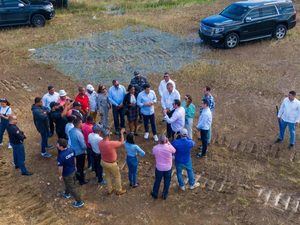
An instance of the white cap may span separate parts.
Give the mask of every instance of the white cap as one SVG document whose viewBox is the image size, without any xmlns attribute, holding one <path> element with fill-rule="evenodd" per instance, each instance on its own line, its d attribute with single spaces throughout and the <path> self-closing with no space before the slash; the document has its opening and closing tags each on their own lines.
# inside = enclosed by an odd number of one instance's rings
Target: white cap
<svg viewBox="0 0 300 225">
<path fill-rule="evenodd" d="M 183 128 L 182 130 L 181 128 L 180 135 L 183 136 L 188 136 L 188 132 L 187 129 Z"/>
<path fill-rule="evenodd" d="M 68 94 L 64 91 L 66 90 L 59 90 L 59 96 L 62 97 L 66 96 Z"/>
<path fill-rule="evenodd" d="M 90 91 L 94 91 L 94 87 L 90 84 L 89 83 L 86 87 L 86 89 Z"/>
</svg>

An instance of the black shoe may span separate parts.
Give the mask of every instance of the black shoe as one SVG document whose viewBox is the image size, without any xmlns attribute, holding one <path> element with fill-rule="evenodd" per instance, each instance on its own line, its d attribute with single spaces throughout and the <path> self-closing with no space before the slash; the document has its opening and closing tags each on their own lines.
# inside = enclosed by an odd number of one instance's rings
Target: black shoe
<svg viewBox="0 0 300 225">
<path fill-rule="evenodd" d="M 198 158 L 203 158 L 207 156 L 202 154 L 203 153 L 199 153 L 195 156 Z"/>
<path fill-rule="evenodd" d="M 137 134 L 135 131 L 134 136 L 138 136 L 138 132 Z"/>
<path fill-rule="evenodd" d="M 87 180 L 83 180 L 85 181 L 79 182 L 80 185 L 84 185 L 88 183 L 90 181 Z"/>
<path fill-rule="evenodd" d="M 283 141 L 279 138 L 274 142 L 277 143 L 281 143 Z"/>
<path fill-rule="evenodd" d="M 17 166 L 15 166 L 15 169 L 19 169 L 19 167 Z"/>
<path fill-rule="evenodd" d="M 198 146 L 200 147 L 197 149 L 202 150 L 202 146 Z"/>
<path fill-rule="evenodd" d="M 167 199 L 167 196 L 163 195 L 162 194 L 162 199 L 165 200 Z"/>
<path fill-rule="evenodd" d="M 52 145 L 48 145 L 47 147 L 46 145 L 46 149 L 53 149 L 55 147 Z"/>
<path fill-rule="evenodd" d="M 158 197 L 151 192 L 151 195 L 153 199 L 157 199 Z"/>
<path fill-rule="evenodd" d="M 27 171 L 27 172 L 21 174 L 24 176 L 30 176 L 34 174 L 32 173 L 31 173 Z"/>
<path fill-rule="evenodd" d="M 288 148 L 291 150 L 294 146 L 294 144 L 290 144 Z"/>
</svg>

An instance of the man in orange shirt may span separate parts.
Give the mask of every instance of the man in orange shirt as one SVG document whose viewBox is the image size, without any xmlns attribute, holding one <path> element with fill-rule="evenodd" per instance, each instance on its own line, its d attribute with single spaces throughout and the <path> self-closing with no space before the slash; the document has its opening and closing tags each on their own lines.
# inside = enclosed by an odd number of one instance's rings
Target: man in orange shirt
<svg viewBox="0 0 300 225">
<path fill-rule="evenodd" d="M 124 134 L 125 130 L 126 129 L 122 128 L 120 133 L 121 133 L 120 141 L 110 141 L 109 138 L 110 131 L 108 130 L 104 130 L 102 131 L 102 135 L 104 139 L 99 143 L 99 147 L 101 155 L 101 165 L 102 165 L 107 183 L 108 190 L 108 194 L 112 194 L 114 190 L 116 190 L 116 194 L 119 195 L 126 193 L 126 190 L 122 188 L 120 171 L 117 162 L 117 149 L 124 145 Z M 115 189 L 113 188 L 112 181 L 112 177 L 115 181 Z"/>
</svg>

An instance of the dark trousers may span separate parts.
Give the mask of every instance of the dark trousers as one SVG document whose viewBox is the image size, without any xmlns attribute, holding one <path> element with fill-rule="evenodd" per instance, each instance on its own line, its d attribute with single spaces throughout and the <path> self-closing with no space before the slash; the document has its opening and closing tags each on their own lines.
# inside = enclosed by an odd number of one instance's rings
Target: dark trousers
<svg viewBox="0 0 300 225">
<path fill-rule="evenodd" d="M 123 128 L 125 128 L 125 121 L 124 108 L 122 108 L 118 109 L 116 106 L 112 106 L 113 116 L 114 123 L 115 129 L 115 131 L 119 131 L 120 127 Z"/>
<path fill-rule="evenodd" d="M 175 131 L 174 133 L 173 129 L 172 131 L 171 124 L 167 123 L 167 138 L 171 139 L 169 140 L 174 140 Z M 174 112 L 174 110 L 171 111 L 167 113 L 167 114 L 169 118 L 171 118 Z"/>
<path fill-rule="evenodd" d="M 92 169 L 94 169 L 94 165 L 92 153 L 93 152 L 91 147 L 87 147 L 87 154 L 88 168 L 92 167 Z"/>
<path fill-rule="evenodd" d="M 65 186 L 65 193 L 67 194 L 71 194 L 74 198 L 77 201 L 81 201 L 81 197 L 79 191 L 78 193 L 77 187 L 75 181 L 76 177 L 75 179 L 75 176 L 73 172 L 72 174 L 68 176 L 64 176 L 63 178 Z"/>
<path fill-rule="evenodd" d="M 80 154 L 82 155 L 77 155 L 76 158 L 76 163 L 77 171 L 76 176 L 80 184 L 83 184 L 85 181 L 84 171 L 85 161 L 85 157 L 86 155 L 84 154 Z"/>
<path fill-rule="evenodd" d="M 98 181 L 100 184 L 103 180 L 103 169 L 101 165 L 101 154 L 96 154 L 93 150 L 92 152 L 93 160 L 94 168 L 96 175 L 97 179 L 98 177 Z"/>
<path fill-rule="evenodd" d="M 46 152 L 46 148 L 48 145 L 49 132 L 47 131 L 43 132 L 40 133 L 41 137 L 41 153 L 45 153 Z"/>
<path fill-rule="evenodd" d="M 11 145 L 13 149 L 13 158 L 15 166 L 16 167 L 18 167 L 21 171 L 22 173 L 26 173 L 27 171 L 26 167 L 25 166 L 25 152 L 24 145 L 22 144 L 12 144 L 11 142 Z"/>
<path fill-rule="evenodd" d="M 157 134 L 156 127 L 155 118 L 155 114 L 151 114 L 153 115 L 143 115 L 143 120 L 144 124 L 145 132 L 149 132 L 149 120 L 150 122 L 153 135 L 156 135 Z"/>
<path fill-rule="evenodd" d="M 204 157 L 206 154 L 208 144 L 208 140 L 209 136 L 208 137 L 209 131 L 210 130 L 202 130 L 201 128 L 200 132 L 202 144 L 202 153 L 201 153 Z"/>
<path fill-rule="evenodd" d="M 158 197 L 158 193 L 159 191 L 160 185 L 162 178 L 164 179 L 164 183 L 163 194 L 162 194 L 164 198 L 167 198 L 169 190 L 171 179 L 172 169 L 171 169 L 168 171 L 160 171 L 156 169 L 155 172 L 155 180 L 152 192 L 152 196 L 156 198 Z"/>
<path fill-rule="evenodd" d="M 9 124 L 9 121 L 5 119 L 2 118 L 0 124 L 0 143 L 4 142 L 3 141 L 3 137 L 4 133 L 7 128 Z"/>
<path fill-rule="evenodd" d="M 128 177 L 130 185 L 133 185 L 137 184 L 137 178 L 138 162 L 138 158 L 136 157 L 127 156 L 126 163 L 127 161 L 128 169 Z"/>
<path fill-rule="evenodd" d="M 50 134 L 54 134 L 55 124 L 51 116 L 49 115 L 51 114 L 47 114 L 50 116 L 48 116 L 49 120 L 50 132 Z"/>
</svg>

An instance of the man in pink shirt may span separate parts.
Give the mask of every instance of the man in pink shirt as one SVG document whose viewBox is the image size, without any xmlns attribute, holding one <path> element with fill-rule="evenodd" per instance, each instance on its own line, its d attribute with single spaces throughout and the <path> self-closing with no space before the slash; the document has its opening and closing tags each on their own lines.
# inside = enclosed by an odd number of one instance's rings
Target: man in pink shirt
<svg viewBox="0 0 300 225">
<path fill-rule="evenodd" d="M 90 168 L 94 169 L 92 155 L 92 148 L 89 142 L 88 141 L 88 137 L 90 133 L 93 133 L 93 131 L 92 129 L 94 124 L 93 117 L 91 116 L 87 116 L 86 121 L 86 122 L 82 124 L 82 131 L 84 138 L 85 143 L 87 147 L 87 154 L 88 164 L 88 168 Z"/>
<path fill-rule="evenodd" d="M 176 152 L 175 148 L 171 145 L 165 135 L 161 135 L 159 139 L 159 144 L 155 146 L 154 146 L 152 151 L 156 161 L 155 180 L 151 194 L 154 199 L 157 199 L 161 181 L 163 177 L 164 179 L 164 186 L 162 196 L 163 199 L 166 200 L 168 195 L 169 188 L 171 180 L 172 168 L 172 155 Z"/>
</svg>

